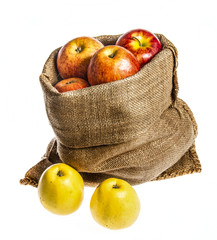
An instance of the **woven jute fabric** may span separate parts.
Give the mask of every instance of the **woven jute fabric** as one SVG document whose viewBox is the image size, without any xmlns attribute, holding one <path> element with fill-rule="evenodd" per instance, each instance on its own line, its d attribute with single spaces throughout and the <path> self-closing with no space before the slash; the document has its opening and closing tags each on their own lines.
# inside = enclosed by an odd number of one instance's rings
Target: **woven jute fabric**
<svg viewBox="0 0 217 240">
<path fill-rule="evenodd" d="M 153 180 L 159 180 L 201 171 L 201 166 L 195 148 L 195 139 L 197 135 L 197 126 L 192 112 L 185 102 L 178 98 L 177 63 L 178 54 L 174 45 L 161 34 L 156 34 L 162 43 L 162 50 L 136 74 L 127 78 L 117 81 L 68 92 L 60 93 L 53 87 L 60 79 L 56 67 L 56 58 L 60 48 L 53 51 L 46 62 L 40 77 L 40 81 L 44 95 L 45 104 L 48 118 L 56 137 L 49 144 L 47 150 L 41 161 L 28 171 L 21 183 L 36 186 L 43 171 L 52 164 L 62 162 L 68 164 L 81 173 L 86 185 L 95 186 L 108 177 L 115 177 L 124 179 L 133 185 Z M 115 44 L 119 35 L 109 36 L 104 36 L 95 37 L 105 45 Z"/>
</svg>

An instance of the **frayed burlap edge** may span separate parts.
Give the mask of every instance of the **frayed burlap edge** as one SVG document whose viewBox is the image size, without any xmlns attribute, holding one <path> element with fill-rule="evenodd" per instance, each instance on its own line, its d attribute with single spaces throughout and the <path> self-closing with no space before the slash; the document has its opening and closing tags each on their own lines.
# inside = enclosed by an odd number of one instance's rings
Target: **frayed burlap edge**
<svg viewBox="0 0 217 240">
<path fill-rule="evenodd" d="M 39 162 L 27 171 L 24 178 L 22 179 L 20 179 L 20 184 L 25 185 L 30 185 L 37 188 L 39 179 L 37 176 L 34 176 L 34 173 L 41 173 L 41 174 L 50 166 L 54 164 L 55 163 L 50 162 L 48 158 L 49 157 L 43 157 L 40 162 Z M 33 175 L 33 177 L 28 176 L 30 175 Z"/>
<path fill-rule="evenodd" d="M 24 177 L 26 178 L 20 179 L 20 184 L 25 185 L 30 185 L 37 188 L 38 187 L 38 183 L 34 180 L 28 177 Z"/>
<path fill-rule="evenodd" d="M 188 175 L 186 174 L 200 173 L 202 170 L 201 164 L 198 157 L 196 150 L 195 144 L 193 144 L 188 151 L 178 162 L 168 169 L 162 173 L 156 178 L 151 181 L 156 181 L 174 178 L 179 176 Z M 180 168 L 179 164 L 180 165 L 182 166 L 186 164 L 190 166 L 186 167 L 185 165 L 185 168 L 174 171 L 174 169 Z M 189 165 L 189 161 L 193 162 L 191 163 L 193 164 Z"/>
<path fill-rule="evenodd" d="M 24 178 L 22 179 L 20 179 L 20 184 L 25 185 L 30 185 L 34 187 L 36 187 L 38 186 L 38 182 L 41 175 L 48 167 L 56 163 L 60 163 L 62 162 L 59 157 L 57 151 L 56 143 L 56 139 L 54 137 L 49 144 L 48 144 L 46 152 L 39 162 L 28 170 L 26 173 Z"/>
</svg>

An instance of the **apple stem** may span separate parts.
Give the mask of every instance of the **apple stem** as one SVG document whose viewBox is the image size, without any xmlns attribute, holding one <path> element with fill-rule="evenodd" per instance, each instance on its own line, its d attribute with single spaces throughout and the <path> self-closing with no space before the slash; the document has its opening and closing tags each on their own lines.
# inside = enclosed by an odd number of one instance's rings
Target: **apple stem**
<svg viewBox="0 0 217 240">
<path fill-rule="evenodd" d="M 115 185 L 113 185 L 114 190 L 115 189 L 119 189 L 119 187 L 116 183 Z"/>
<path fill-rule="evenodd" d="M 69 81 L 71 82 L 67 82 L 66 84 L 70 84 L 75 82 L 73 81 Z"/>
<path fill-rule="evenodd" d="M 80 53 L 82 51 L 82 47 L 79 47 L 74 50 L 78 53 Z"/>
<path fill-rule="evenodd" d="M 139 46 L 142 46 L 141 43 L 138 38 L 134 37 L 131 38 L 139 42 Z"/>
<path fill-rule="evenodd" d="M 115 54 L 116 56 L 117 51 L 112 52 L 110 55 L 107 56 L 110 58 L 114 58 Z"/>
<path fill-rule="evenodd" d="M 60 169 L 57 173 L 57 174 L 59 177 L 63 176 L 63 174 L 61 170 Z"/>
</svg>

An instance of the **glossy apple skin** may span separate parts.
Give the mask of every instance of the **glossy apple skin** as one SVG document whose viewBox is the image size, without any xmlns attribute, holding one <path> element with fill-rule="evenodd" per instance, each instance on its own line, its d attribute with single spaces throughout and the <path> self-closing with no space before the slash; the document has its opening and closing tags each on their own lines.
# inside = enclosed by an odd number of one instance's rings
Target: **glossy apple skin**
<svg viewBox="0 0 217 240">
<path fill-rule="evenodd" d="M 139 215 L 140 211 L 140 201 L 138 196 L 136 192 L 132 186 L 124 180 L 115 178 L 108 178 L 101 183 L 95 190 L 92 196 L 90 203 L 90 207 L 91 213 L 95 221 L 101 225 L 107 228 L 115 230 L 116 229 L 121 229 L 126 228 L 132 225 L 137 219 Z"/>
<path fill-rule="evenodd" d="M 152 33 L 146 30 L 140 29 L 136 29 L 128 32 L 119 37 L 116 43 L 116 45 L 122 46 L 123 47 L 127 49 L 135 55 L 141 66 L 142 67 L 143 66 L 151 60 L 154 56 L 156 54 L 162 49 L 161 44 L 158 38 Z"/>
<path fill-rule="evenodd" d="M 38 194 L 40 201 L 44 208 L 51 212 L 55 214 L 62 215 L 67 215 L 72 213 L 76 211 L 80 206 L 83 200 L 84 192 L 84 182 L 80 174 L 74 169 L 68 165 L 62 163 L 58 163 L 52 165 L 43 172 L 39 180 L 38 187 Z"/>
<path fill-rule="evenodd" d="M 77 77 L 85 79 L 87 79 L 87 69 L 91 58 L 95 53 L 98 50 L 104 46 L 101 42 L 96 39 L 89 37 L 79 37 L 70 41 L 59 50 L 57 57 L 57 69 L 60 75 L 63 79 L 65 79 L 73 77 Z"/>
<path fill-rule="evenodd" d="M 88 87 L 89 86 L 88 82 L 83 79 L 79 78 L 70 78 L 62 80 L 59 82 L 54 86 L 60 93 L 69 91 L 76 90 Z"/>
<path fill-rule="evenodd" d="M 109 45 L 97 51 L 91 60 L 88 69 L 88 82 L 92 85 L 96 85 L 110 82 L 122 79 L 130 76 L 133 75 L 139 71 L 140 67 L 140 65 L 138 61 L 134 55 L 129 51 L 122 47 L 113 45 Z"/>
</svg>

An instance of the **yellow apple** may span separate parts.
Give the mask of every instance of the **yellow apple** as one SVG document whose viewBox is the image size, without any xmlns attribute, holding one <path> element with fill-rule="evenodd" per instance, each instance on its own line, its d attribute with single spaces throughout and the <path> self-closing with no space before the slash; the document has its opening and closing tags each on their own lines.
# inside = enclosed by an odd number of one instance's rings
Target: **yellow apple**
<svg viewBox="0 0 217 240">
<path fill-rule="evenodd" d="M 44 207 L 49 211 L 55 214 L 66 215 L 72 213 L 78 209 L 83 199 L 84 183 L 82 178 L 80 174 L 74 169 L 68 165 L 62 163 L 58 163 L 51 166 L 44 171 L 39 181 L 38 188 L 38 194 L 41 202 Z"/>
<path fill-rule="evenodd" d="M 132 186 L 124 180 L 115 178 L 110 178 L 105 180 L 98 186 L 94 192 L 90 202 L 90 207 L 91 213 L 96 222 L 97 222 L 101 225 L 110 229 L 120 229 L 128 227 L 133 224 L 136 220 L 139 214 L 140 210 L 140 202 L 136 192 Z"/>
</svg>

